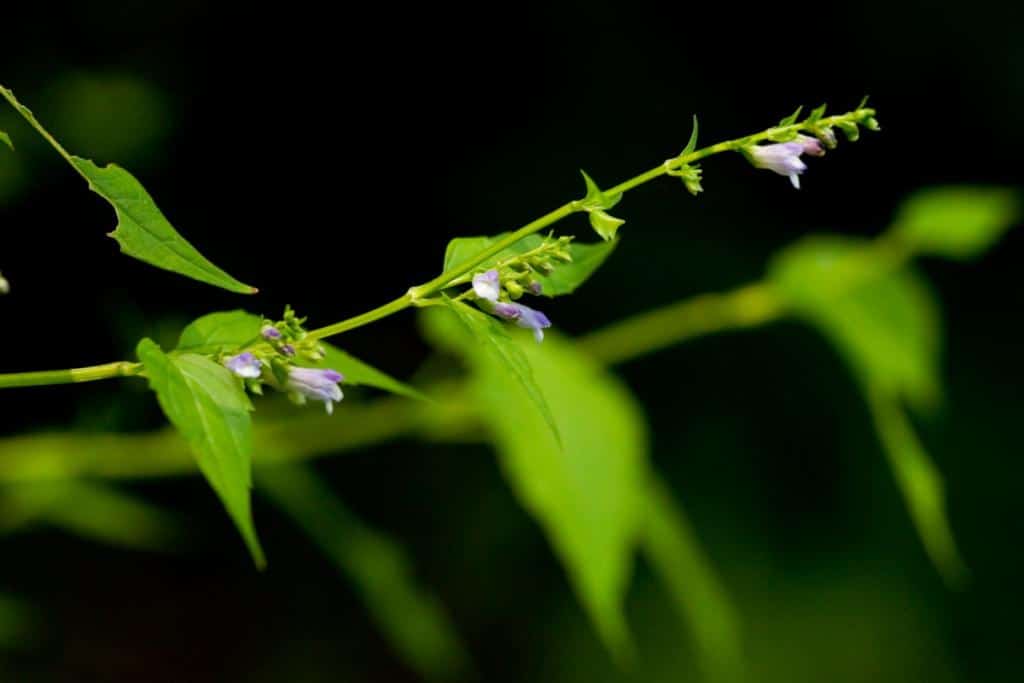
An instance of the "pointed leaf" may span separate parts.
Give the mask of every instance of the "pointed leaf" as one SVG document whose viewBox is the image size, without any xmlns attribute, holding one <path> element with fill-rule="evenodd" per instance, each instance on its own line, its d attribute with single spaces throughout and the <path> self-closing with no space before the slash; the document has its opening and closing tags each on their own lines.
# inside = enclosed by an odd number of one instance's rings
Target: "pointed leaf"
<svg viewBox="0 0 1024 683">
<path fill-rule="evenodd" d="M 127 171 L 113 164 L 101 168 L 89 160 L 71 155 L 45 130 L 28 108 L 18 102 L 12 91 L 0 86 L 0 92 L 11 104 L 87 181 L 91 189 L 109 202 L 114 208 L 118 221 L 117 229 L 109 235 L 117 239 L 123 253 L 160 268 L 238 293 L 252 294 L 258 290 L 236 280 L 204 257 L 171 226 L 142 185 Z"/>
<path fill-rule="evenodd" d="M 698 120 L 696 115 L 694 113 L 691 134 L 688 142 L 679 156 L 684 156 L 693 152 L 696 148 L 698 137 Z"/>
<path fill-rule="evenodd" d="M 572 293 L 594 273 L 611 254 L 618 245 L 618 241 L 610 241 L 591 244 L 572 241 L 568 246 L 572 262 L 559 264 L 552 273 L 546 275 L 538 273 L 535 277 L 542 287 L 541 295 L 552 298 Z M 492 237 L 457 238 L 451 241 L 447 247 L 444 268 L 446 270 L 463 263 L 505 237 L 509 233 L 503 233 Z M 480 265 L 478 271 L 483 272 L 510 258 L 537 248 L 544 241 L 541 236 L 534 234 L 526 237 Z"/>
<path fill-rule="evenodd" d="M 507 333 L 502 323 L 472 307 L 445 297 L 445 302 L 469 336 L 461 339 L 471 339 L 475 350 L 484 352 L 472 354 L 471 359 L 481 367 L 486 366 L 519 386 L 542 419 L 555 443 L 560 443 L 560 437 L 556 421 L 536 382 L 532 368 L 521 348 Z"/>
<path fill-rule="evenodd" d="M 899 207 L 891 232 L 915 249 L 953 259 L 968 259 L 976 257 L 1001 238 L 1003 234 L 1019 220 L 1021 212 L 1020 194 L 1011 188 L 976 186 L 951 186 L 930 188 L 916 192 Z"/>
<path fill-rule="evenodd" d="M 590 177 L 587 173 L 581 170 L 586 186 L 587 192 L 582 202 L 585 210 L 598 209 L 608 209 L 612 208 L 622 200 L 622 193 L 610 194 L 604 193 Z"/>
<path fill-rule="evenodd" d="M 367 364 L 344 351 L 330 344 L 322 343 L 326 352 L 324 359 L 316 365 L 320 367 L 329 367 L 343 373 L 345 385 L 363 385 L 373 387 L 399 395 L 418 400 L 430 400 L 426 395 L 416 389 L 391 377 L 383 372 Z"/>
<path fill-rule="evenodd" d="M 816 108 L 812 111 L 808 118 L 808 123 L 815 123 L 824 117 L 827 108 L 827 104 L 823 103 L 823 104 Z"/>
<path fill-rule="evenodd" d="M 885 452 L 914 524 L 929 557 L 944 579 L 952 586 L 960 585 L 966 579 L 967 571 L 958 551 L 946 510 L 945 488 L 942 476 L 923 448 L 898 401 L 891 397 L 884 388 L 873 387 L 868 389 L 868 403 Z"/>
<path fill-rule="evenodd" d="M 598 234 L 603 239 L 610 242 L 616 238 L 617 230 L 626 222 L 600 210 L 593 210 L 589 212 L 589 218 L 591 225 Z"/>
<path fill-rule="evenodd" d="M 152 340 L 144 339 L 138 344 L 137 353 L 164 413 L 189 444 L 201 471 L 221 500 L 240 532 L 258 567 L 265 567 L 265 559 L 253 525 L 250 503 L 252 443 L 251 405 L 241 385 L 229 371 L 206 357 L 188 353 L 168 357 Z"/>
<path fill-rule="evenodd" d="M 453 680 L 466 671 L 468 658 L 456 632 L 437 598 L 425 590 L 416 579 L 412 563 L 401 547 L 385 535 L 369 527 L 351 513 L 329 487 L 309 468 L 291 466 L 261 469 L 258 474 L 258 490 L 266 495 L 297 524 L 355 586 L 371 616 L 395 649 L 418 674 L 433 680 Z"/>
<path fill-rule="evenodd" d="M 798 119 L 803 108 L 801 104 L 791 115 L 784 118 L 779 122 L 778 127 L 786 127 L 794 124 Z"/>
<path fill-rule="evenodd" d="M 4 131 L 0 131 L 0 140 L 5 144 L 12 150 L 14 150 L 14 146 L 12 141 L 8 134 Z"/>
<path fill-rule="evenodd" d="M 187 350 L 211 352 L 235 348 L 259 340 L 262 321 L 260 317 L 241 310 L 233 310 L 208 314 L 196 319 L 183 329 L 179 339 L 177 350 Z"/>
</svg>

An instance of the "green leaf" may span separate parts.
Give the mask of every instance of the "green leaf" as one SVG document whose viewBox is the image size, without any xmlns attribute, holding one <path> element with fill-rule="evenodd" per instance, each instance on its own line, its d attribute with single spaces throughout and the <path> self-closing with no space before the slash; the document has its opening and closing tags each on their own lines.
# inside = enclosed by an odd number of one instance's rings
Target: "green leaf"
<svg viewBox="0 0 1024 683">
<path fill-rule="evenodd" d="M 1 526 L 8 531 L 39 522 L 55 526 L 81 536 L 120 546 L 153 550 L 169 549 L 179 544 L 184 534 L 179 522 L 173 515 L 145 501 L 98 482 L 69 479 L 52 481 L 20 483 L 5 490 L 3 502 L 4 514 Z"/>
<path fill-rule="evenodd" d="M 612 208 L 621 201 L 622 197 L 621 193 L 609 195 L 605 194 L 597 185 L 587 173 L 581 170 L 586 186 L 587 192 L 582 202 L 585 209 L 608 209 Z"/>
<path fill-rule="evenodd" d="M 144 339 L 138 344 L 137 353 L 162 409 L 174 427 L 185 437 L 202 472 L 223 503 L 229 515 L 237 526 L 257 565 L 262 568 L 266 563 L 253 523 L 250 503 L 252 443 L 251 404 L 240 383 L 227 369 L 204 356 L 188 353 L 168 357 L 152 340 Z"/>
<path fill-rule="evenodd" d="M 946 581 L 953 586 L 961 585 L 967 577 L 967 571 L 958 551 L 946 510 L 945 488 L 942 476 L 923 448 L 903 410 L 884 388 L 868 387 L 868 401 L 877 430 L 897 483 L 909 509 L 913 522 L 930 559 Z"/>
<path fill-rule="evenodd" d="M 815 123 L 824 117 L 827 108 L 827 104 L 823 103 L 823 104 L 816 108 L 812 111 L 808 118 L 808 123 Z"/>
<path fill-rule="evenodd" d="M 769 275 L 789 307 L 818 328 L 832 341 L 863 384 L 881 386 L 891 395 L 901 396 L 920 407 L 932 406 L 939 394 L 938 368 L 940 345 L 940 330 L 937 304 L 923 280 L 907 266 L 893 270 L 888 254 L 857 240 L 826 236 L 815 236 L 804 239 L 783 251 L 773 263 Z"/>
<path fill-rule="evenodd" d="M 160 268 L 238 293 L 252 294 L 258 290 L 236 280 L 204 257 L 171 226 L 142 185 L 127 171 L 113 164 L 100 168 L 90 160 L 71 155 L 43 127 L 28 108 L 18 102 L 12 91 L 0 86 L 0 92 L 15 108 L 87 181 L 91 189 L 109 202 L 114 207 L 119 226 L 110 234 L 120 245 L 123 253 Z"/>
<path fill-rule="evenodd" d="M 591 226 L 604 240 L 609 241 L 615 239 L 618 228 L 626 222 L 611 215 L 604 211 L 613 207 L 623 198 L 621 193 L 608 195 L 601 191 L 595 182 L 585 172 L 581 170 L 588 192 L 582 201 L 582 207 L 588 214 Z"/>
<path fill-rule="evenodd" d="M 622 660 L 630 655 L 630 640 L 622 606 L 631 570 L 633 555 L 643 522 L 644 490 L 646 479 L 646 432 L 643 416 L 626 387 L 557 335 L 549 335 L 539 346 L 523 334 L 511 342 L 531 366 L 536 380 L 530 384 L 551 408 L 564 446 L 554 439 L 544 416 L 529 408 L 530 392 L 489 357 L 478 339 L 452 323 L 451 317 L 429 310 L 424 317 L 428 336 L 443 347 L 455 348 L 468 358 L 474 371 L 470 383 L 473 406 L 492 433 L 506 478 L 524 507 L 540 523 L 566 569 L 580 599 L 607 646 Z"/>
<path fill-rule="evenodd" d="M 593 210 L 588 213 L 590 223 L 592 227 L 603 240 L 610 241 L 615 239 L 619 228 L 626 222 L 600 210 Z"/>
<path fill-rule="evenodd" d="M 591 244 L 574 242 L 569 242 L 568 249 L 572 262 L 560 264 L 548 275 L 538 273 L 535 278 L 542 284 L 542 295 L 551 298 L 572 293 L 588 279 L 604 262 L 619 244 L 616 240 Z M 444 269 L 448 270 L 470 259 L 490 246 L 506 237 L 510 233 L 504 233 L 491 237 L 456 238 L 449 243 L 446 251 Z M 478 270 L 482 272 L 494 267 L 500 262 L 534 249 L 541 245 L 543 239 L 540 235 L 533 234 L 522 239 L 479 266 Z"/>
<path fill-rule="evenodd" d="M 3 131 L 0 131 L 0 141 L 4 142 L 13 152 L 14 148 L 13 142 L 7 133 Z"/>
<path fill-rule="evenodd" d="M 719 683 L 738 683 L 745 680 L 739 616 L 714 571 L 685 515 L 672 498 L 670 491 L 664 483 L 652 475 L 647 491 L 642 540 L 642 546 L 655 571 L 667 585 L 672 600 L 694 634 L 707 680 Z"/>
<path fill-rule="evenodd" d="M 455 301 L 445 297 L 444 301 L 460 323 L 466 335 L 451 334 L 443 335 L 445 339 L 459 341 L 458 348 L 465 351 L 472 346 L 473 353 L 466 354 L 474 363 L 478 373 L 485 367 L 502 376 L 521 389 L 526 399 L 523 405 L 532 404 L 541 418 L 554 442 L 559 445 L 561 439 L 556 421 L 536 381 L 530 364 L 520 345 L 513 340 L 501 322 L 464 303 Z"/>
<path fill-rule="evenodd" d="M 693 152 L 696 148 L 698 137 L 698 120 L 696 115 L 694 113 L 691 134 L 688 142 L 679 156 L 684 156 Z"/>
<path fill-rule="evenodd" d="M 993 244 L 1019 219 L 1021 211 L 1020 195 L 1011 188 L 975 186 L 951 186 L 930 188 L 916 192 L 899 207 L 890 232 L 915 249 L 953 259 L 968 259 L 976 257 Z"/>
<path fill-rule="evenodd" d="M 212 352 L 239 347 L 259 339 L 262 322 L 260 317 L 241 310 L 210 313 L 193 321 L 181 332 L 177 348 L 179 350 L 202 350 Z"/>
<path fill-rule="evenodd" d="M 791 115 L 784 118 L 779 122 L 778 127 L 786 127 L 794 124 L 798 119 L 803 108 L 801 104 Z"/>
<path fill-rule="evenodd" d="M 419 585 L 411 562 L 401 547 L 385 535 L 369 527 L 351 513 L 331 490 L 311 469 L 291 466 L 260 469 L 258 473 L 258 490 L 269 497 L 280 509 L 290 516 L 356 587 L 369 613 L 395 649 L 418 674 L 432 680 L 454 680 L 467 670 L 468 658 L 457 634 L 438 599 Z"/>
<path fill-rule="evenodd" d="M 260 317 L 241 310 L 235 310 L 208 314 L 197 319 L 188 325 L 181 334 L 177 350 L 199 351 L 210 353 L 234 349 L 258 340 L 262 324 Z M 325 357 L 320 363 L 308 363 L 312 366 L 333 368 L 345 376 L 345 384 L 355 386 L 363 385 L 370 386 L 415 399 L 428 400 L 421 392 L 395 379 L 336 347 L 322 341 L 325 351 Z"/>
</svg>

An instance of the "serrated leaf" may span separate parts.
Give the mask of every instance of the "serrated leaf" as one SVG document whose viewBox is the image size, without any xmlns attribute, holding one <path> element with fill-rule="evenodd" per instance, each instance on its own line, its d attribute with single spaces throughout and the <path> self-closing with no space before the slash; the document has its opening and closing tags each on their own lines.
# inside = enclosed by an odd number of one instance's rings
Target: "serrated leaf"
<svg viewBox="0 0 1024 683">
<path fill-rule="evenodd" d="M 473 340 L 474 353 L 469 356 L 476 364 L 478 371 L 486 367 L 512 381 L 522 389 L 527 399 L 526 405 L 531 403 L 542 419 L 556 444 L 561 441 L 556 421 L 537 383 L 531 366 L 521 348 L 506 331 L 504 325 L 496 319 L 464 303 L 445 297 L 444 301 L 460 323 L 467 336 L 460 338 Z M 448 339 L 460 339 L 449 334 Z"/>
<path fill-rule="evenodd" d="M 789 306 L 824 333 L 830 339 L 864 385 L 879 385 L 892 395 L 900 396 L 923 408 L 933 404 L 939 394 L 938 368 L 940 345 L 939 312 L 934 297 L 919 276 L 909 266 L 892 271 L 886 257 L 862 241 L 829 236 L 811 236 L 784 250 L 773 262 L 769 275 Z"/>
<path fill-rule="evenodd" d="M 551 298 L 572 293 L 588 279 L 603 263 L 611 254 L 619 243 L 615 240 L 592 244 L 571 241 L 567 248 L 572 259 L 571 263 L 559 263 L 552 273 L 546 275 L 538 273 L 535 278 L 543 285 L 541 295 Z M 508 232 L 491 237 L 456 238 L 449 243 L 446 251 L 444 269 L 448 270 L 466 261 L 508 235 Z M 534 234 L 526 237 L 478 266 L 479 271 L 486 271 L 500 262 L 539 247 L 543 240 L 541 236 Z"/>
<path fill-rule="evenodd" d="M 629 658 L 630 642 L 623 611 L 623 601 L 631 570 L 633 554 L 642 524 L 646 470 L 646 433 L 643 415 L 626 388 L 572 345 L 552 333 L 538 346 L 524 334 L 512 342 L 533 369 L 536 389 L 549 404 L 564 445 L 555 441 L 543 416 L 529 408 L 530 398 L 525 387 L 489 358 L 477 338 L 437 311 L 425 311 L 424 319 L 427 335 L 442 347 L 453 348 L 468 358 L 473 371 L 470 383 L 473 407 L 493 434 L 505 476 L 524 507 L 540 523 L 561 560 L 580 599 L 606 645 L 621 659 Z"/>
<path fill-rule="evenodd" d="M 333 563 L 355 586 L 369 613 L 395 649 L 416 672 L 430 680 L 454 680 L 467 670 L 468 658 L 457 634 L 438 599 L 418 584 L 411 561 L 401 547 L 385 535 L 369 527 L 351 513 L 331 490 L 310 468 L 290 466 L 261 469 L 258 473 L 258 490 L 266 495 L 283 511 L 292 518 Z"/>
<path fill-rule="evenodd" d="M 645 495 L 645 513 L 641 545 L 655 572 L 667 586 L 675 606 L 694 634 L 702 664 L 708 680 L 717 683 L 738 683 L 745 680 L 740 622 L 738 614 L 704 552 L 689 522 L 664 483 L 652 475 Z"/>
<path fill-rule="evenodd" d="M 208 314 L 196 319 L 184 328 L 179 339 L 177 350 L 202 350 L 210 352 L 239 347 L 259 339 L 262 322 L 260 317 L 241 310 L 233 310 Z"/>
<path fill-rule="evenodd" d="M 890 232 L 915 249 L 953 259 L 968 259 L 976 257 L 1000 239 L 1003 234 L 1018 221 L 1021 213 L 1021 201 L 1018 192 L 1010 188 L 975 186 L 951 186 L 923 189 L 911 195 L 898 209 Z"/>
<path fill-rule="evenodd" d="M 45 523 L 81 536 L 120 546 L 153 550 L 169 549 L 179 543 L 183 535 L 179 522 L 169 513 L 152 504 L 110 486 L 83 480 L 70 479 L 52 481 L 19 483 L 5 492 L 3 500 L 4 515 L 0 526 L 9 531 L 32 523 Z"/>
<path fill-rule="evenodd" d="M 779 122 L 778 127 L 784 127 L 792 125 L 796 122 L 802 111 L 803 107 L 801 104 L 791 115 L 784 118 Z"/>
<path fill-rule="evenodd" d="M 966 579 L 967 571 L 958 551 L 946 510 L 945 488 L 942 476 L 923 448 L 901 406 L 884 388 L 869 387 L 867 392 L 869 406 L 885 452 L 916 529 L 931 561 L 950 585 L 958 586 Z"/>
<path fill-rule="evenodd" d="M 679 156 L 684 156 L 693 152 L 696 148 L 698 137 L 698 118 L 694 113 L 692 128 L 690 137 L 685 147 Z"/>
<path fill-rule="evenodd" d="M 177 350 L 201 351 L 207 353 L 236 348 L 258 340 L 262 324 L 260 317 L 242 310 L 210 313 L 197 319 L 188 325 L 181 334 Z M 319 363 L 307 363 L 312 366 L 333 368 L 345 376 L 345 384 L 355 386 L 363 385 L 370 386 L 415 399 L 428 400 L 422 393 L 332 345 L 322 341 L 326 357 Z"/>
<path fill-rule="evenodd" d="M 69 154 L 38 121 L 29 109 L 17 101 L 12 91 L 0 86 L 0 92 L 31 125 L 86 179 L 90 188 L 113 206 L 118 220 L 117 228 L 110 234 L 120 245 L 123 253 L 163 269 L 238 293 L 253 294 L 256 289 L 238 281 L 204 257 L 174 229 L 164 216 L 143 186 L 127 171 L 113 164 L 101 168 L 91 161 Z"/>
<path fill-rule="evenodd" d="M 593 228 L 601 238 L 607 241 L 613 241 L 616 237 L 617 231 L 626 221 L 615 217 L 600 210 L 593 210 L 588 213 L 590 223 Z"/>
<path fill-rule="evenodd" d="M 172 356 L 167 355 L 150 339 L 142 339 L 137 348 L 137 354 L 161 407 L 171 423 L 186 439 L 202 473 L 220 498 L 230 516 L 238 528 L 258 567 L 265 567 L 266 561 L 253 525 L 250 497 L 251 480 L 252 439 L 251 404 L 240 383 L 227 369 L 204 356 L 188 353 Z"/>
<path fill-rule="evenodd" d="M 9 147 L 12 151 L 15 149 L 12 141 L 8 134 L 4 131 L 0 131 L 0 140 Z"/>
</svg>

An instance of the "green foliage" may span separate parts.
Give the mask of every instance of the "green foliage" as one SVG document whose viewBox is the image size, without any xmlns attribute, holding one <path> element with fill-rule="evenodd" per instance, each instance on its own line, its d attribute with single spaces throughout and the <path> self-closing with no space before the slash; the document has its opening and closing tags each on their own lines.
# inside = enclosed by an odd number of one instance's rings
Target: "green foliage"
<svg viewBox="0 0 1024 683">
<path fill-rule="evenodd" d="M 952 259 L 968 259 L 976 257 L 993 244 L 1018 220 L 1021 210 L 1020 196 L 1017 192 L 1008 188 L 976 186 L 956 186 L 952 187 L 934 187 L 919 191 L 903 202 L 897 211 L 891 233 L 915 249 Z"/>
<path fill-rule="evenodd" d="M 698 141 L 698 133 L 699 129 L 697 116 L 693 114 L 691 134 L 687 143 L 683 150 L 679 156 L 684 156 L 694 151 Z"/>
<path fill-rule="evenodd" d="M 535 278 L 542 286 L 541 295 L 552 298 L 572 293 L 586 281 L 604 262 L 619 244 L 617 240 L 593 244 L 570 242 L 567 249 L 572 261 L 559 264 L 550 274 L 536 273 Z M 487 248 L 505 238 L 510 233 L 504 233 L 489 237 L 456 238 L 449 243 L 446 250 L 444 268 L 445 272 L 467 261 Z M 522 239 L 481 264 L 476 270 L 484 271 L 539 247 L 544 243 L 544 237 L 534 234 Z"/>
<path fill-rule="evenodd" d="M 57 527 L 78 535 L 115 545 L 150 550 L 163 550 L 176 544 L 185 535 L 178 521 L 171 514 L 141 499 L 100 483 L 83 480 L 67 479 L 42 482 L 29 482 L 6 488 L 0 501 L 0 507 L 3 511 L 1 527 L 8 531 L 20 529 L 27 525 L 45 524 Z"/>
<path fill-rule="evenodd" d="M 646 491 L 642 546 L 654 569 L 667 586 L 675 605 L 695 636 L 707 679 L 716 683 L 739 683 L 744 680 L 744 670 L 739 617 L 703 552 L 691 526 L 664 483 L 652 476 Z"/>
<path fill-rule="evenodd" d="M 130 173 L 113 164 L 101 168 L 89 160 L 69 154 L 42 126 L 28 108 L 18 102 L 11 91 L 0 85 L 0 92 L 33 127 L 86 179 L 91 189 L 109 202 L 114 209 L 118 219 L 118 226 L 110 235 L 117 240 L 123 253 L 158 267 L 234 292 L 250 294 L 258 290 L 236 280 L 204 257 L 171 226 L 144 188 Z"/>
<path fill-rule="evenodd" d="M 296 466 L 261 469 L 258 473 L 258 489 L 294 520 L 346 577 L 354 583 L 369 613 L 397 651 L 414 670 L 430 680 L 451 680 L 467 670 L 468 660 L 458 636 L 438 600 L 418 584 L 411 562 L 399 545 L 383 534 L 369 527 L 352 514 L 311 469 Z"/>
<path fill-rule="evenodd" d="M 499 321 L 464 303 L 445 298 L 446 305 L 453 311 L 463 330 L 469 336 L 460 336 L 449 332 L 435 337 L 445 346 L 453 346 L 456 350 L 465 351 L 467 341 L 477 353 L 467 354 L 477 372 L 489 371 L 506 378 L 521 388 L 525 399 L 517 409 L 519 413 L 528 412 L 521 409 L 532 405 L 541 417 L 555 443 L 560 444 L 561 438 L 556 420 L 537 382 L 527 356 Z M 429 328 L 442 330 L 450 328 Z"/>
<path fill-rule="evenodd" d="M 603 240 L 607 241 L 614 240 L 618 229 L 626 222 L 605 212 L 617 204 L 622 200 L 622 193 L 610 194 L 604 193 L 590 177 L 581 170 L 586 186 L 587 192 L 581 203 L 581 208 L 588 213 L 589 219 L 592 227 Z"/>
<path fill-rule="evenodd" d="M 770 277 L 789 307 L 816 327 L 832 341 L 864 385 L 876 385 L 892 395 L 902 397 L 923 408 L 933 404 L 939 395 L 938 365 L 940 346 L 940 330 L 937 305 L 924 281 L 907 266 L 893 270 L 887 254 L 877 246 L 851 239 L 826 236 L 811 236 L 780 252 L 770 269 Z"/>
<path fill-rule="evenodd" d="M 535 380 L 529 388 L 512 377 L 486 348 L 493 344 L 485 343 L 464 319 L 462 326 L 452 324 L 451 316 L 427 315 L 427 331 L 435 341 L 464 355 L 472 365 L 471 392 L 481 420 L 489 427 L 500 453 L 503 472 L 522 504 L 541 524 L 562 561 L 581 600 L 609 648 L 621 658 L 629 657 L 630 643 L 622 607 L 635 548 L 642 526 L 646 469 L 646 434 L 642 413 L 626 388 L 557 335 L 550 335 L 541 346 L 521 335 L 501 342 L 504 347 L 514 348 L 533 369 Z M 532 401 L 531 387 L 550 407 L 564 446 L 554 439 L 543 415 L 523 408 Z M 461 304 L 451 306 L 458 312 Z"/>
<path fill-rule="evenodd" d="M 223 503 L 228 513 L 238 528 L 257 565 L 265 567 L 265 559 L 256 534 L 252 518 L 250 496 L 251 480 L 252 439 L 251 404 L 239 381 L 225 368 L 204 356 L 194 354 L 166 355 L 152 340 L 144 339 L 138 344 L 137 353 L 162 409 L 170 421 L 186 439 L 203 474 Z"/>
<path fill-rule="evenodd" d="M 5 144 L 12 150 L 14 150 L 14 146 L 12 141 L 8 134 L 4 131 L 0 131 L 0 140 Z"/>
<path fill-rule="evenodd" d="M 868 401 L 877 430 L 899 487 L 909 509 L 911 517 L 930 559 L 950 585 L 960 585 L 966 579 L 967 571 L 960 557 L 946 512 L 945 486 L 941 474 L 925 452 L 901 406 L 886 391 L 871 387 L 868 391 Z"/>
<path fill-rule="evenodd" d="M 412 387 L 395 379 L 383 372 L 358 359 L 344 351 L 330 344 L 323 343 L 325 354 L 321 362 L 316 366 L 332 368 L 342 373 L 345 377 L 344 384 L 356 386 L 362 385 L 373 387 L 399 395 L 418 400 L 429 400 L 423 393 Z"/>
</svg>

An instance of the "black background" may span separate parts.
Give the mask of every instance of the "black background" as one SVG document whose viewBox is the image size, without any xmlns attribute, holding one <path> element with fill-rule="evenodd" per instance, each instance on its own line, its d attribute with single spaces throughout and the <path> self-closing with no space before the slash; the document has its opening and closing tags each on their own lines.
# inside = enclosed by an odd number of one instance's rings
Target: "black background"
<svg viewBox="0 0 1024 683">
<path fill-rule="evenodd" d="M 128 166 L 150 190 L 173 223 L 214 262 L 262 292 L 247 300 L 118 256 L 110 209 L 14 118 L 2 119 L 25 160 L 28 183 L 0 212 L 3 238 L 0 266 L 14 289 L 2 306 L 5 371 L 84 365 L 127 357 L 142 334 L 167 339 L 192 316 L 239 306 L 272 315 L 291 302 L 318 326 L 363 311 L 436 274 L 449 238 L 513 228 L 582 193 L 579 167 L 607 186 L 655 165 L 685 145 L 696 112 L 705 143 L 765 128 L 801 104 L 844 110 L 869 93 L 884 129 L 812 163 L 798 193 L 781 177 L 752 170 L 736 155 L 705 163 L 705 193 L 696 200 L 667 179 L 631 193 L 618 211 L 629 220 L 617 255 L 581 293 L 545 309 L 561 330 L 580 334 L 642 309 L 757 279 L 774 250 L 813 230 L 872 236 L 885 227 L 899 199 L 920 186 L 963 182 L 1020 185 L 1024 102 L 1024 12 L 1008 3 L 876 2 L 776 7 L 759 17 L 738 6 L 701 6 L 671 2 L 432 5 L 290 3 L 270 6 L 138 1 L 5 8 L 1 79 L 48 124 L 49 85 L 70 74 L 125 74 L 152 84 L 164 102 L 160 130 L 133 158 L 105 159 L 85 141 L 71 151 Z M 1012 233 L 976 264 L 923 263 L 944 306 L 946 395 L 940 415 L 919 423 L 926 443 L 948 480 L 952 520 L 975 579 L 967 592 L 947 592 L 923 556 L 846 368 L 819 337 L 796 323 L 701 340 L 619 369 L 649 412 L 657 467 L 671 480 L 750 626 L 755 673 L 760 680 L 912 680 L 941 671 L 949 680 L 1004 681 L 1014 678 L 1020 599 L 1020 310 L 1024 234 Z M 327 562 L 268 508 L 255 509 L 272 567 L 259 576 L 204 483 L 196 479 L 136 487 L 194 520 L 194 547 L 170 557 L 115 550 L 48 532 L 5 539 L 2 588 L 38 602 L 48 622 L 40 649 L 10 656 L 17 681 L 411 680 Z M 320 468 L 353 509 L 409 546 L 424 581 L 441 595 L 470 647 L 482 680 L 618 680 L 536 526 L 517 508 L 486 450 L 400 443 L 322 462 Z M 125 384 L 11 390 L 0 395 L 3 434 L 47 428 L 140 429 L 162 424 L 155 402 Z M 345 348 L 401 377 L 409 377 L 428 353 L 405 314 L 345 337 Z M 642 566 L 630 604 L 639 639 L 659 631 L 654 591 Z M 586 237 L 581 218 L 565 224 Z"/>
</svg>

